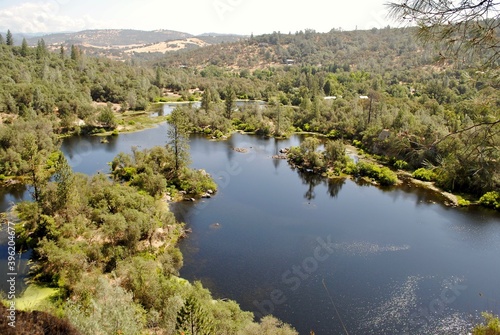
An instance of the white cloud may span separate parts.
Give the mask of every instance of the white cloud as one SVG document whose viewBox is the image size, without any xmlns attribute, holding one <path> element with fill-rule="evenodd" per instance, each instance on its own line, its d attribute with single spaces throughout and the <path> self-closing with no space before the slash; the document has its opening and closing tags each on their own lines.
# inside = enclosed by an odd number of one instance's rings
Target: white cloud
<svg viewBox="0 0 500 335">
<path fill-rule="evenodd" d="M 100 26 L 100 24 L 87 16 L 77 19 L 67 16 L 61 15 L 59 2 L 53 0 L 42 2 L 28 2 L 2 9 L 0 9 L 0 30 L 4 31 L 8 29 L 14 32 L 31 33 L 65 31 L 76 31 L 92 27 Z"/>
</svg>

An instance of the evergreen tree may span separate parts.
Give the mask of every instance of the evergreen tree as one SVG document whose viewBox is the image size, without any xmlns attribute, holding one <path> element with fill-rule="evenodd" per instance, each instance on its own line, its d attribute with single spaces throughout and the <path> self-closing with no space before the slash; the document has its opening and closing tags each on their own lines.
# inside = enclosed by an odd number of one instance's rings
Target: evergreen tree
<svg viewBox="0 0 500 335">
<path fill-rule="evenodd" d="M 11 32 L 9 31 L 11 30 L 8 30 L 6 36 L 6 44 L 10 46 L 13 46 L 14 44 L 14 40 Z"/>
<path fill-rule="evenodd" d="M 236 96 L 236 95 L 231 85 L 227 85 L 225 91 L 225 115 L 227 119 L 231 119 L 233 108 L 234 110 L 234 103 Z"/>
<path fill-rule="evenodd" d="M 78 47 L 74 45 L 71 45 L 71 56 L 70 56 L 72 60 L 77 61 L 80 59 L 80 51 Z"/>
<path fill-rule="evenodd" d="M 206 335 L 215 334 L 214 329 L 213 322 L 207 312 L 205 312 L 198 301 L 194 296 L 189 296 L 186 300 L 182 309 L 178 312 L 177 319 L 176 329 L 179 333 L 187 335 Z"/>
<path fill-rule="evenodd" d="M 157 67 L 156 69 L 155 84 L 158 88 L 162 88 L 163 86 L 162 78 L 162 74 L 160 68 L 161 67 Z"/>
<path fill-rule="evenodd" d="M 201 105 L 202 109 L 203 109 L 208 113 L 210 109 L 212 101 L 212 96 L 211 92 L 209 88 L 206 88 L 202 96 Z"/>
<path fill-rule="evenodd" d="M 57 184 L 56 199 L 52 199 L 54 200 L 56 209 L 64 208 L 66 205 L 71 194 L 71 190 L 73 185 L 73 172 L 63 153 L 59 151 L 59 156 L 55 166 L 55 172 L 53 176 L 54 180 Z"/>
<path fill-rule="evenodd" d="M 0 34 L 0 45 L 4 45 L 5 44 L 5 40 L 2 34 Z"/>
<path fill-rule="evenodd" d="M 436 1 L 406 0 L 398 2 L 389 3 L 390 13 L 397 20 L 411 23 L 419 27 L 418 36 L 423 42 L 435 43 L 440 47 L 442 56 L 465 57 L 472 55 L 478 55 L 482 57 L 483 65 L 495 65 L 500 58 L 500 36 L 498 32 L 500 25 L 500 13 L 498 9 L 498 2 L 489 0 L 483 1 L 464 0 L 460 1 Z"/>
<path fill-rule="evenodd" d="M 26 57 L 28 54 L 28 46 L 27 42 L 25 38 L 23 38 L 21 48 L 21 56 Z"/>
<path fill-rule="evenodd" d="M 43 39 L 42 39 L 38 41 L 36 51 L 37 59 L 39 59 L 43 58 L 47 54 L 47 50 L 46 45 Z"/>
<path fill-rule="evenodd" d="M 169 140 L 169 144 L 173 150 L 174 154 L 175 166 L 175 171 L 176 177 L 179 177 L 180 169 L 188 164 L 189 160 L 189 146 L 188 141 L 189 137 L 188 130 L 188 120 L 185 111 L 181 108 L 177 107 L 172 112 L 169 119 L 169 128 L 167 131 L 167 135 Z"/>
</svg>

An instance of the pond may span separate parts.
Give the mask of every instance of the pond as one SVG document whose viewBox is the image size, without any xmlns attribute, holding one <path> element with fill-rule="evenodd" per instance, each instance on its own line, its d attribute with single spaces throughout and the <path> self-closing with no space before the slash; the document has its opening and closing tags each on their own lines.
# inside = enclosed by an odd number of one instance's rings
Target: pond
<svg viewBox="0 0 500 335">
<path fill-rule="evenodd" d="M 196 101 L 194 102 L 178 102 L 164 103 L 158 104 L 158 108 L 154 108 L 156 110 L 150 113 L 150 117 L 156 117 L 161 116 L 168 115 L 176 108 L 180 106 L 190 106 L 194 108 L 201 108 L 201 102 Z M 236 100 L 235 103 L 236 108 L 243 108 L 241 107 L 256 105 L 262 107 L 266 106 L 266 102 L 259 100 Z"/>
<path fill-rule="evenodd" d="M 461 209 L 445 207 L 440 196 L 427 190 L 413 186 L 381 188 L 348 180 L 329 181 L 314 175 L 301 173 L 289 167 L 286 161 L 271 158 L 282 148 L 300 144 L 302 136 L 294 136 L 286 140 L 267 139 L 255 136 L 235 134 L 226 141 L 212 141 L 200 136 L 192 136 L 190 143 L 193 168 L 202 168 L 212 174 L 220 188 L 215 197 L 194 203 L 186 202 L 172 204 L 171 208 L 179 219 L 186 222 L 193 231 L 181 244 L 185 262 L 180 275 L 191 280 L 201 280 L 217 297 L 236 300 L 243 309 L 253 311 L 258 316 L 270 313 L 291 324 L 303 335 L 312 330 L 319 334 L 374 334 L 464 334 L 477 319 L 478 311 L 492 310 L 499 314 L 500 269 L 497 265 L 500 248 L 500 214 L 479 208 Z M 99 138 L 77 137 L 65 139 L 61 147 L 74 170 L 88 174 L 109 172 L 108 164 L 118 152 L 130 152 L 133 145 L 142 148 L 166 144 L 166 125 L 162 124 L 155 128 L 109 138 L 109 143 L 100 143 Z M 2 209 L 29 195 L 22 187 L 7 194 L 3 189 L 0 197 Z M 247 153 L 237 152 L 233 148 L 245 148 Z M 2 247 L 2 263 L 6 259 Z"/>
</svg>

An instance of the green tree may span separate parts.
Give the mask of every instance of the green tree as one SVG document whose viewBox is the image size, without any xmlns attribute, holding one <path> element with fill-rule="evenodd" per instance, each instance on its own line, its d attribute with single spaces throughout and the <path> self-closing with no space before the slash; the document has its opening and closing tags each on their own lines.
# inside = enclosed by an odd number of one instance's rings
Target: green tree
<svg viewBox="0 0 500 335">
<path fill-rule="evenodd" d="M 72 60 L 76 61 L 80 60 L 81 56 L 81 53 L 78 47 L 74 45 L 71 45 L 71 52 L 70 56 Z"/>
<path fill-rule="evenodd" d="M 323 90 L 326 96 L 330 96 L 331 95 L 331 91 L 332 89 L 330 80 L 327 80 L 323 87 Z"/>
<path fill-rule="evenodd" d="M 163 80 L 162 72 L 159 66 L 157 67 L 156 68 L 156 72 L 155 83 L 154 83 L 158 88 L 162 88 L 164 87 Z"/>
<path fill-rule="evenodd" d="M 64 155 L 62 152 L 59 152 L 59 156 L 56 162 L 55 167 L 55 172 L 53 176 L 54 181 L 57 185 L 57 190 L 55 199 L 52 199 L 56 205 L 56 209 L 61 209 L 65 207 L 71 195 L 72 190 L 74 181 L 74 177 L 73 172 Z"/>
<path fill-rule="evenodd" d="M 144 317 L 145 310 L 139 305 L 134 303 L 132 294 L 118 286 L 110 284 L 108 280 L 104 276 L 100 276 L 96 282 L 91 282 L 94 286 L 87 289 L 95 294 L 91 295 L 91 300 L 87 305 L 85 300 L 77 301 L 69 300 L 65 305 L 65 313 L 70 321 L 83 335 L 106 334 L 116 334 L 131 335 L 142 334 L 145 328 Z"/>
<path fill-rule="evenodd" d="M 202 308 L 198 300 L 195 296 L 191 296 L 186 299 L 183 308 L 178 312 L 177 318 L 176 331 L 181 334 L 190 335 L 206 335 L 215 334 L 213 325 L 213 321 L 210 317 L 208 313 Z"/>
<path fill-rule="evenodd" d="M 41 59 L 45 57 L 47 54 L 47 48 L 44 40 L 42 37 L 42 39 L 38 41 L 37 45 L 36 52 L 37 59 Z"/>
<path fill-rule="evenodd" d="M 206 88 L 203 93 L 201 103 L 201 108 L 204 109 L 207 113 L 211 110 L 210 109 L 213 99 L 211 90 L 208 88 Z"/>
<path fill-rule="evenodd" d="M 227 119 L 231 119 L 232 113 L 234 108 L 236 95 L 232 86 L 231 85 L 227 85 L 224 94 L 225 92 L 225 115 Z"/>
<path fill-rule="evenodd" d="M 176 107 L 172 112 L 169 118 L 169 127 L 167 131 L 168 145 L 173 149 L 175 163 L 174 167 L 175 175 L 179 177 L 181 169 L 189 164 L 189 146 L 188 121 L 186 111 L 180 107 Z"/>
<path fill-rule="evenodd" d="M 6 36 L 6 44 L 10 46 L 13 46 L 14 44 L 14 40 L 11 32 L 9 31 L 11 30 L 8 30 Z"/>
<path fill-rule="evenodd" d="M 5 40 L 2 34 L 0 34 L 0 45 L 4 45 L 5 44 Z"/>
<path fill-rule="evenodd" d="M 40 203 L 42 199 L 42 193 L 48 179 L 47 172 L 44 165 L 45 158 L 47 153 L 40 149 L 34 134 L 27 134 L 23 140 L 23 152 L 21 153 L 23 160 L 27 163 L 27 167 L 26 171 L 29 178 L 30 183 L 33 188 L 32 195 L 34 202 Z"/>
<path fill-rule="evenodd" d="M 325 143 L 325 149 L 324 153 L 325 161 L 329 166 L 334 167 L 343 168 L 347 162 L 345 151 L 345 146 L 341 140 L 330 140 Z"/>
<path fill-rule="evenodd" d="M 103 126 L 107 128 L 115 128 L 117 124 L 115 115 L 111 107 L 107 106 L 107 107 L 102 108 L 99 114 L 98 119 L 98 120 L 101 124 Z"/>
<path fill-rule="evenodd" d="M 20 50 L 21 56 L 26 57 L 28 55 L 29 49 L 28 44 L 25 38 L 23 38 L 21 48 L 21 52 Z"/>
<path fill-rule="evenodd" d="M 390 14 L 398 20 L 418 25 L 418 37 L 425 42 L 435 43 L 441 46 L 443 55 L 460 56 L 480 55 L 484 60 L 485 65 L 494 64 L 500 59 L 500 36 L 498 32 L 500 25 L 500 13 L 498 9 L 498 2 L 489 0 L 485 1 L 470 0 L 458 1 L 441 1 L 404 0 L 397 2 L 389 3 Z"/>
</svg>

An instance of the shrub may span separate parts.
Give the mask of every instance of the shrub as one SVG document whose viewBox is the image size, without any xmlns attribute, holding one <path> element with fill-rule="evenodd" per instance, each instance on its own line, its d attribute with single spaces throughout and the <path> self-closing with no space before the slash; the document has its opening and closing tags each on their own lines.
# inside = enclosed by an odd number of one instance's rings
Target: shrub
<svg viewBox="0 0 500 335">
<path fill-rule="evenodd" d="M 358 174 L 358 168 L 357 164 L 352 161 L 348 161 L 344 169 L 343 168 L 344 173 L 351 175 L 355 175 Z"/>
<path fill-rule="evenodd" d="M 363 146 L 361 141 L 357 140 L 353 140 L 353 145 L 358 148 L 362 148 Z"/>
<path fill-rule="evenodd" d="M 492 191 L 486 193 L 480 198 L 479 203 L 484 206 L 498 210 L 500 210 L 500 192 L 496 191 Z"/>
<path fill-rule="evenodd" d="M 396 174 L 388 168 L 383 166 L 380 170 L 379 174 L 377 179 L 381 185 L 385 185 L 387 186 L 396 184 L 397 180 L 398 180 Z"/>
<path fill-rule="evenodd" d="M 397 169 L 404 170 L 406 170 L 408 167 L 408 163 L 406 161 L 402 160 L 396 160 L 396 161 L 392 163 L 393 167 Z"/>
<path fill-rule="evenodd" d="M 397 181 L 397 177 L 395 173 L 386 167 L 381 167 L 377 165 L 371 163 L 363 162 L 358 162 L 357 167 L 358 172 L 361 176 L 365 176 L 373 179 L 377 181 L 382 185 L 388 186 L 389 185 L 394 185 Z"/>
<path fill-rule="evenodd" d="M 500 320 L 496 317 L 493 315 L 489 313 L 483 313 L 482 315 L 485 320 L 485 324 L 479 325 L 474 328 L 473 333 L 475 335 L 500 335 Z"/>
<path fill-rule="evenodd" d="M 415 170 L 412 175 L 415 178 L 424 181 L 432 181 L 436 180 L 436 174 L 432 171 L 424 168 L 420 168 L 416 170 Z"/>
<path fill-rule="evenodd" d="M 197 170 L 185 169 L 183 172 L 183 177 L 180 183 L 180 189 L 187 192 L 188 194 L 197 195 L 201 195 L 205 193 L 209 190 L 217 190 L 217 185 L 208 173 L 203 170 Z"/>
<path fill-rule="evenodd" d="M 472 203 L 468 200 L 463 198 L 464 197 L 458 196 L 457 197 L 457 201 L 459 206 L 464 207 L 468 206 Z"/>
</svg>

